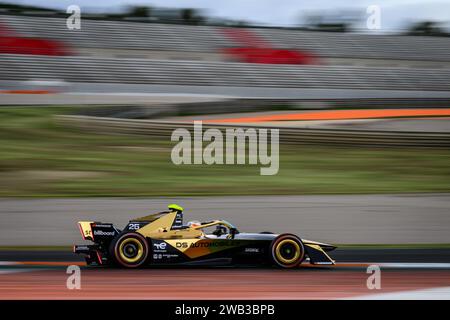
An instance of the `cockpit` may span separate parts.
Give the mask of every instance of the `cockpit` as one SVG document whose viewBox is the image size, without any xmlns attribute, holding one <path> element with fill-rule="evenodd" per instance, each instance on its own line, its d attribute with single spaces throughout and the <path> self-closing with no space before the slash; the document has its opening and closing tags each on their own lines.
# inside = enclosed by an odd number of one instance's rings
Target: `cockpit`
<svg viewBox="0 0 450 320">
<path fill-rule="evenodd" d="M 183 225 L 183 208 L 177 205 L 173 204 L 168 207 L 170 211 L 165 211 L 139 218 L 134 219 L 129 222 L 129 226 L 133 226 L 134 230 L 139 229 L 141 234 L 150 237 L 163 239 L 192 238 L 218 238 L 233 239 L 235 235 L 239 233 L 237 229 L 230 223 L 224 220 L 217 220 L 202 222 L 194 220 Z"/>
<path fill-rule="evenodd" d="M 233 238 L 235 234 L 239 233 L 236 227 L 235 227 L 230 223 L 224 220 L 215 220 L 213 221 L 206 222 L 192 221 L 188 222 L 186 226 L 191 229 L 198 230 L 202 230 L 202 237 L 209 238 Z"/>
</svg>

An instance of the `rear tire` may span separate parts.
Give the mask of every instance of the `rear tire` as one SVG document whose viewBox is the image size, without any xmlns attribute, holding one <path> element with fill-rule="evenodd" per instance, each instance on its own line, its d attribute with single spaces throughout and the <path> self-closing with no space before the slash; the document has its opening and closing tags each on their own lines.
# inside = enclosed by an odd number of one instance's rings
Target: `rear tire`
<svg viewBox="0 0 450 320">
<path fill-rule="evenodd" d="M 147 240 L 143 236 L 138 233 L 132 232 L 128 232 L 119 236 L 112 244 L 112 254 L 116 262 L 120 265 L 127 268 L 137 268 L 142 266 L 147 260 L 149 252 L 149 248 Z"/>
<path fill-rule="evenodd" d="M 300 238 L 294 235 L 290 234 L 282 234 L 274 239 L 271 245 L 271 254 L 272 260 L 278 267 L 285 268 L 293 268 L 299 266 L 305 257 L 305 251 L 304 246 Z"/>
</svg>

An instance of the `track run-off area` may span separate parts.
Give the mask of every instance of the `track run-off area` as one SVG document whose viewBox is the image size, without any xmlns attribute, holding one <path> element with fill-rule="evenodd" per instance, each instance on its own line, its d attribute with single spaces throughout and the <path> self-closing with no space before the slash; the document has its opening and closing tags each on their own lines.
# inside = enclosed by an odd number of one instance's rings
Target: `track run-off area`
<svg viewBox="0 0 450 320">
<path fill-rule="evenodd" d="M 263 268 L 155 268 L 132 270 L 105 268 L 85 267 L 79 262 L 33 262 L 0 262 L 0 299 L 153 299 L 376 299 L 380 298 L 395 299 L 450 299 L 450 263 L 385 263 L 377 264 L 380 268 L 380 289 L 369 289 L 367 283 L 373 274 L 367 272 L 368 263 L 358 263 L 342 262 L 332 267 L 304 266 L 294 270 L 286 270 Z M 67 282 L 71 275 L 66 272 L 66 267 L 71 264 L 80 266 L 80 289 L 68 289 Z"/>
</svg>

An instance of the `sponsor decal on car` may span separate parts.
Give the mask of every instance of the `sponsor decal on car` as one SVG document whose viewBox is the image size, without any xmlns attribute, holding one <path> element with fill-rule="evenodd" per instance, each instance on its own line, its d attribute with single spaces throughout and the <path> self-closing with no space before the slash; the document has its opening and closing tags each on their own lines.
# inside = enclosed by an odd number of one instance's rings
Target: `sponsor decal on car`
<svg viewBox="0 0 450 320">
<path fill-rule="evenodd" d="M 159 250 L 166 250 L 167 244 L 164 242 L 160 242 L 162 243 L 155 243 L 153 244 L 156 249 Z"/>
<path fill-rule="evenodd" d="M 113 236 L 115 235 L 115 231 L 108 231 L 98 230 L 94 230 L 94 235 L 97 236 Z"/>
<path fill-rule="evenodd" d="M 210 241 L 206 242 L 202 241 L 197 241 L 199 242 L 191 242 L 190 244 L 187 242 L 177 242 L 176 244 L 176 248 L 199 248 L 218 247 L 238 246 L 242 244 L 238 241 Z"/>
<path fill-rule="evenodd" d="M 94 224 L 93 223 L 92 227 L 101 228 L 111 228 L 112 226 L 112 224 L 96 224 L 98 223 Z"/>
</svg>

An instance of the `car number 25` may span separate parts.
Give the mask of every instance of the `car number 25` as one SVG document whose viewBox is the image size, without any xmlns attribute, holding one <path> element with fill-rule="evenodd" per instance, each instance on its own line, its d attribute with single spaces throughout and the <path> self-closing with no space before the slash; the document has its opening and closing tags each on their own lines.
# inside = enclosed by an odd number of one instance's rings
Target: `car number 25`
<svg viewBox="0 0 450 320">
<path fill-rule="evenodd" d="M 131 230 L 138 230 L 140 227 L 141 226 L 137 223 L 130 223 L 128 229 Z"/>
</svg>

